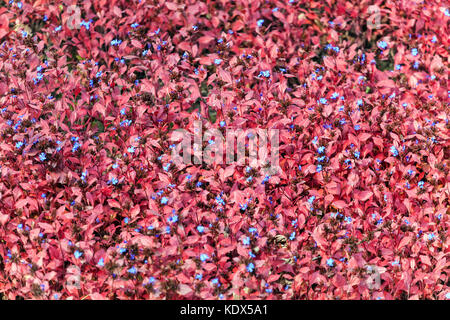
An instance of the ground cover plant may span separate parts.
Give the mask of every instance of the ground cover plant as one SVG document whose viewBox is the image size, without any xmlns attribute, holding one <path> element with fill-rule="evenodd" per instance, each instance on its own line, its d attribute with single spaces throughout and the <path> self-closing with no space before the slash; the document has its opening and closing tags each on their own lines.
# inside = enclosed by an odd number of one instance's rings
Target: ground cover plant
<svg viewBox="0 0 450 320">
<path fill-rule="evenodd" d="M 270 0 L 200 1 L 155 0 L 13 1 L 0 1 L 0 297 L 9 299 L 449 299 L 449 146 L 448 33 L 450 11 L 447 2 L 435 0 L 367 1 Z M 196 120 L 206 129 L 279 129 L 279 173 L 271 175 L 245 164 L 209 163 L 175 165 L 171 152 L 177 145 L 169 138 L 177 128 L 193 132 Z M 213 139 L 203 142 L 204 147 L 216 143 Z"/>
</svg>

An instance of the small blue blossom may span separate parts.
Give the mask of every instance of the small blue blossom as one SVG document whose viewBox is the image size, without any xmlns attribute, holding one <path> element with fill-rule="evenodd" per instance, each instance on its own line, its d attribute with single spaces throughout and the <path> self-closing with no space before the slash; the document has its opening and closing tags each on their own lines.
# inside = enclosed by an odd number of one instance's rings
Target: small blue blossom
<svg viewBox="0 0 450 320">
<path fill-rule="evenodd" d="M 266 71 L 260 71 L 259 77 L 260 76 L 262 76 L 268 78 L 270 77 L 270 71 L 268 70 L 264 70 Z"/>
<path fill-rule="evenodd" d="M 136 274 L 137 272 L 137 270 L 134 266 L 132 267 L 129 269 L 128 268 L 128 273 L 132 274 Z"/>
<path fill-rule="evenodd" d="M 45 161 L 46 159 L 46 154 L 42 152 L 42 153 L 39 154 L 39 158 L 41 161 Z"/>
<path fill-rule="evenodd" d="M 116 39 L 113 40 L 109 43 L 113 46 L 117 46 L 121 44 L 122 42 L 122 40 Z"/>
<path fill-rule="evenodd" d="M 104 265 L 104 258 L 102 258 L 98 261 L 97 265 L 101 267 L 105 266 Z"/>
<path fill-rule="evenodd" d="M 79 259 L 83 254 L 83 253 L 77 250 L 74 252 L 74 254 L 75 258 Z"/>
<path fill-rule="evenodd" d="M 160 200 L 161 204 L 167 204 L 168 202 L 168 198 L 166 197 L 161 198 L 161 202 Z"/>
<path fill-rule="evenodd" d="M 248 264 L 246 268 L 249 273 L 253 272 L 255 267 L 253 263 L 252 262 Z"/>
<path fill-rule="evenodd" d="M 390 150 L 391 152 L 394 156 L 398 156 L 399 152 L 398 154 L 398 151 L 395 146 L 391 146 Z"/>
<path fill-rule="evenodd" d="M 413 56 L 417 56 L 418 54 L 418 49 L 417 48 L 413 48 L 411 51 L 411 53 Z"/>
<path fill-rule="evenodd" d="M 178 221 L 178 217 L 177 215 L 173 215 L 166 220 L 170 223 L 176 223 Z"/>
<path fill-rule="evenodd" d="M 378 47 L 383 50 L 387 48 L 388 45 L 387 44 L 385 41 L 379 41 L 377 44 Z"/>
<path fill-rule="evenodd" d="M 206 254 L 202 253 L 200 256 L 200 260 L 203 262 L 209 259 L 209 256 Z"/>
<path fill-rule="evenodd" d="M 263 23 L 264 23 L 264 19 L 261 19 L 257 21 L 257 25 L 258 27 L 262 27 Z"/>
<path fill-rule="evenodd" d="M 335 266 L 334 265 L 334 260 L 332 258 L 328 258 L 330 259 L 327 259 L 326 264 L 331 267 Z"/>
</svg>

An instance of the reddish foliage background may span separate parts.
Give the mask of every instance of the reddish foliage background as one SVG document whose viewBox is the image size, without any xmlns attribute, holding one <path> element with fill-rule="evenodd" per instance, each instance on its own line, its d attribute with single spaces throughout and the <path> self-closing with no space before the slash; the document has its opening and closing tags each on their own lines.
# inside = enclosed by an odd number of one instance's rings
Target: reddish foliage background
<svg viewBox="0 0 450 320">
<path fill-rule="evenodd" d="M 238 299 L 449 299 L 448 275 L 449 175 L 448 41 L 449 9 L 442 1 L 223 1 L 82 1 L 79 5 L 82 27 L 70 29 L 74 11 L 68 9 L 72 2 L 35 1 L 3 1 L 0 10 L 0 173 L 0 293 L 4 299 Z M 267 177 L 242 165 L 191 165 L 180 168 L 172 165 L 170 133 L 177 128 L 192 130 L 194 120 L 201 120 L 204 128 L 276 128 L 280 130 L 280 175 Z M 380 7 L 380 28 L 372 30 L 366 27 L 371 3 Z M 367 279 L 375 266 L 381 274 L 380 287 L 369 287 Z"/>
</svg>

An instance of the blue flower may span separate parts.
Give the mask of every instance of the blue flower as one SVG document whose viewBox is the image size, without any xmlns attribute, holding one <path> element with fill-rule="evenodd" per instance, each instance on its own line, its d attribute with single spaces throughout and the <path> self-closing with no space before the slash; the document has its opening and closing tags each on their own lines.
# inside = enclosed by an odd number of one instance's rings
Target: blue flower
<svg viewBox="0 0 450 320">
<path fill-rule="evenodd" d="M 250 263 L 246 266 L 247 271 L 251 273 L 252 272 L 253 272 L 255 267 L 253 263 L 252 262 Z"/>
<path fill-rule="evenodd" d="M 101 258 L 98 262 L 97 266 L 98 264 L 98 266 L 103 267 L 104 265 L 104 258 Z"/>
<path fill-rule="evenodd" d="M 322 166 L 320 163 L 318 166 L 317 164 L 316 171 L 316 172 L 320 173 L 322 170 Z"/>
<path fill-rule="evenodd" d="M 117 44 L 117 46 L 121 44 L 122 42 L 122 40 L 115 39 L 113 40 L 109 43 L 113 46 L 116 46 Z"/>
<path fill-rule="evenodd" d="M 261 27 L 263 25 L 264 21 L 264 19 L 261 19 L 257 21 L 258 28 L 259 27 Z"/>
<path fill-rule="evenodd" d="M 203 262 L 209 259 L 209 256 L 206 254 L 202 253 L 200 256 L 200 260 Z"/>
<path fill-rule="evenodd" d="M 167 204 L 168 202 L 168 198 L 166 197 L 161 198 L 161 202 L 160 200 L 161 204 Z"/>
<path fill-rule="evenodd" d="M 250 237 L 247 236 L 247 237 L 242 240 L 243 245 L 250 245 Z"/>
<path fill-rule="evenodd" d="M 214 62 L 216 65 L 220 65 L 222 61 L 222 59 L 215 59 Z"/>
<path fill-rule="evenodd" d="M 379 41 L 377 45 L 378 45 L 379 48 L 384 50 L 385 49 L 386 49 L 388 45 L 387 44 L 385 41 Z"/>
<path fill-rule="evenodd" d="M 174 215 L 170 217 L 166 220 L 170 223 L 174 223 L 178 221 L 178 216 L 176 215 Z"/>
<path fill-rule="evenodd" d="M 124 220 L 124 223 L 127 224 L 129 223 L 129 219 L 127 216 Z"/>
<path fill-rule="evenodd" d="M 140 25 L 138 23 L 134 23 L 131 25 L 132 28 L 136 28 Z"/>
<path fill-rule="evenodd" d="M 450 299 L 450 292 L 447 292 L 445 296 L 447 298 L 445 299 Z"/>
<path fill-rule="evenodd" d="M 59 26 L 55 28 L 54 31 L 57 32 L 61 30 L 62 28 L 62 26 Z"/>
<path fill-rule="evenodd" d="M 354 128 L 356 131 L 360 130 L 360 125 L 355 125 Z"/>
<path fill-rule="evenodd" d="M 326 147 L 322 146 L 318 148 L 318 153 L 323 153 L 325 149 L 325 148 Z"/>
<path fill-rule="evenodd" d="M 225 121 L 221 121 L 220 124 L 221 127 L 223 127 L 227 124 L 226 123 Z"/>
<path fill-rule="evenodd" d="M 46 154 L 43 152 L 39 154 L 39 158 L 41 161 L 45 161 L 46 159 Z"/>
<path fill-rule="evenodd" d="M 320 98 L 319 101 L 320 103 L 326 105 L 327 103 L 327 99 L 323 98 Z"/>
<path fill-rule="evenodd" d="M 93 20 L 85 21 L 84 20 L 80 22 L 80 26 L 84 26 L 88 31 L 90 28 L 90 24 L 92 21 Z"/>
<path fill-rule="evenodd" d="M 130 153 L 134 153 L 135 151 L 135 147 L 133 146 L 130 147 L 126 150 Z"/>
<path fill-rule="evenodd" d="M 137 270 L 134 266 L 132 267 L 129 269 L 128 268 L 128 273 L 132 274 L 136 274 L 137 272 Z"/>
<path fill-rule="evenodd" d="M 199 225 L 197 228 L 197 231 L 201 233 L 203 233 L 205 228 L 203 226 Z"/>
<path fill-rule="evenodd" d="M 77 259 L 81 257 L 83 254 L 83 253 L 77 250 L 74 252 L 75 259 L 76 257 Z"/>
<path fill-rule="evenodd" d="M 259 77 L 260 76 L 262 76 L 268 78 L 270 77 L 270 71 L 268 70 L 264 70 L 266 71 L 260 71 Z"/>
<path fill-rule="evenodd" d="M 394 156 L 398 156 L 399 152 L 398 154 L 398 151 L 395 146 L 391 146 L 390 150 L 391 152 Z"/>
<path fill-rule="evenodd" d="M 418 184 L 419 188 L 421 188 L 421 190 L 424 186 L 424 181 L 419 181 Z"/>
<path fill-rule="evenodd" d="M 23 142 L 19 141 L 20 142 L 17 142 L 15 146 L 16 146 L 17 149 L 19 149 L 23 146 Z"/>
<path fill-rule="evenodd" d="M 418 52 L 417 48 L 413 48 L 411 51 L 411 53 L 413 56 L 417 56 Z"/>
<path fill-rule="evenodd" d="M 335 266 L 334 265 L 334 260 L 332 258 L 328 258 L 330 259 L 327 259 L 326 264 L 331 267 Z"/>
<path fill-rule="evenodd" d="M 203 278 L 202 274 L 197 274 L 195 277 L 195 279 L 200 280 L 202 280 L 202 276 Z"/>
<path fill-rule="evenodd" d="M 434 233 L 430 233 L 430 235 L 429 233 L 427 237 L 428 239 L 430 241 L 434 240 L 435 236 Z"/>
<path fill-rule="evenodd" d="M 296 232 L 294 232 L 296 231 L 292 232 L 289 238 L 290 240 L 294 240 L 296 236 Z"/>
</svg>

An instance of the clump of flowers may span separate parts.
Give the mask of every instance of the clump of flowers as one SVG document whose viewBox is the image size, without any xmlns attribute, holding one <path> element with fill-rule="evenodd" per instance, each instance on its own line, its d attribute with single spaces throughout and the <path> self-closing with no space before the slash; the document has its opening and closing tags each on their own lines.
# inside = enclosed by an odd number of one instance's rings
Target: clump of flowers
<svg viewBox="0 0 450 320">
<path fill-rule="evenodd" d="M 257 1 L 250 6 L 241 1 L 186 2 L 140 1 L 91 1 L 73 12 L 65 4 L 27 1 L 8 1 L 0 13 L 0 299 L 449 299 L 448 277 L 449 177 L 450 164 L 448 66 L 448 9 L 439 1 L 380 2 L 382 15 L 377 27 L 369 26 L 368 4 L 353 1 Z M 178 146 L 169 138 L 178 128 L 194 132 L 198 120 L 206 130 L 273 128 L 279 129 L 280 173 L 272 175 L 244 164 L 208 163 L 177 165 L 171 151 Z M 207 138 L 202 148 L 215 145 L 217 140 Z"/>
</svg>

